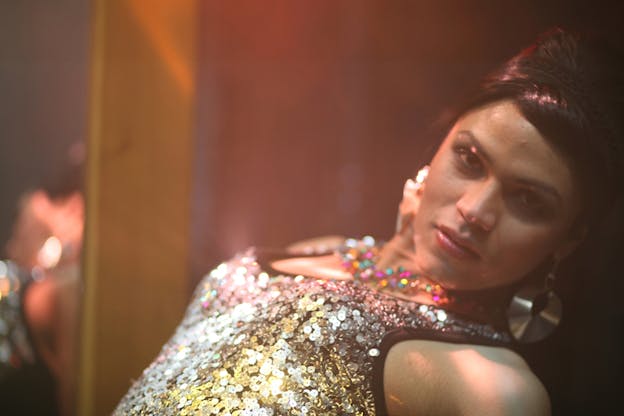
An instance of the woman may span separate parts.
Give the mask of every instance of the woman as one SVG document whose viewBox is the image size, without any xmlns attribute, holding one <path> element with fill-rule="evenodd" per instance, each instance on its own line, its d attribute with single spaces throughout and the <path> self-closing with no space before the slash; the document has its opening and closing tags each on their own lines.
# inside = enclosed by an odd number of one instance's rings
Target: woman
<svg viewBox="0 0 624 416">
<path fill-rule="evenodd" d="M 494 72 L 457 118 L 427 169 L 406 183 L 397 234 L 383 247 L 370 238 L 347 241 L 334 252 L 320 252 L 311 246 L 309 255 L 251 249 L 216 268 L 201 283 L 180 327 L 118 406 L 116 414 L 403 414 L 550 414 L 548 392 L 521 357 L 512 350 L 518 343 L 543 339 L 558 321 L 561 306 L 553 290 L 558 268 L 588 236 L 596 221 L 609 205 L 616 178 L 617 154 L 613 151 L 621 142 L 619 95 L 604 74 L 622 75 L 610 66 L 596 60 L 598 53 L 571 35 L 556 30 Z"/>
<path fill-rule="evenodd" d="M 79 262 L 82 242 L 83 222 L 83 198 L 79 188 L 81 181 L 80 166 L 72 165 L 59 180 L 55 180 L 36 190 L 24 194 L 19 202 L 11 236 L 5 247 L 8 260 L 0 261 L 0 400 L 5 414 L 49 415 L 70 414 L 73 400 L 73 364 L 76 324 L 78 316 L 79 282 Z"/>
</svg>

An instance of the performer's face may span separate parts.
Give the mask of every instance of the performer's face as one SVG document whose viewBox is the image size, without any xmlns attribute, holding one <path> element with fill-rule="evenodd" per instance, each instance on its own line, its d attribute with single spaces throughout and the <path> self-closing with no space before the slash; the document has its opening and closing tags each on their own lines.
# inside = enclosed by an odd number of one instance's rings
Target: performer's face
<svg viewBox="0 0 624 416">
<path fill-rule="evenodd" d="M 457 121 L 432 160 L 428 177 L 420 194 L 420 203 L 410 225 L 415 249 L 413 256 L 416 269 L 431 277 L 447 288 L 466 289 L 479 289 L 504 285 L 520 279 L 544 261 L 554 256 L 563 257 L 573 250 L 581 239 L 574 225 L 581 211 L 580 196 L 571 170 L 562 156 L 521 113 L 512 101 L 498 101 L 470 111 Z"/>
</svg>

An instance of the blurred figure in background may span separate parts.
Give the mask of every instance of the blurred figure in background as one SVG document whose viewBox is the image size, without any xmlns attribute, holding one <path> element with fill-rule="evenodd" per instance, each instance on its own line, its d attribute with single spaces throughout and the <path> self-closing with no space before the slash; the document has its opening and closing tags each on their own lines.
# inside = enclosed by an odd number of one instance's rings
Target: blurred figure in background
<svg viewBox="0 0 624 416">
<path fill-rule="evenodd" d="M 76 349 L 80 279 L 80 263 L 84 218 L 84 204 L 81 189 L 81 164 L 75 164 L 59 182 L 25 193 L 19 202 L 11 236 L 5 247 L 5 252 L 9 260 L 3 261 L 0 266 L 0 414 L 52 415 L 72 413 Z"/>
</svg>

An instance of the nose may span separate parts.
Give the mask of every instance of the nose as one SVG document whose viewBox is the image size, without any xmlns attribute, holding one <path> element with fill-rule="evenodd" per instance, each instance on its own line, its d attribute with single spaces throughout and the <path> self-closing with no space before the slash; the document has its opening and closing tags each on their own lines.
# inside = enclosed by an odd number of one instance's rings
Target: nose
<svg viewBox="0 0 624 416">
<path fill-rule="evenodd" d="M 467 223 L 484 231 L 491 231 L 496 224 L 498 215 L 498 207 L 499 185 L 493 180 L 481 181 L 471 183 L 465 190 L 463 194 L 456 204 L 457 209 L 460 214 Z"/>
</svg>

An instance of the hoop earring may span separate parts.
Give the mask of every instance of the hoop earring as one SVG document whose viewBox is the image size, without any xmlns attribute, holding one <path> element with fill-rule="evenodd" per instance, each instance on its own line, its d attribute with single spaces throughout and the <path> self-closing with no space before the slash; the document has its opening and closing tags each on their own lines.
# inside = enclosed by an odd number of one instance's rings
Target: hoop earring
<svg viewBox="0 0 624 416">
<path fill-rule="evenodd" d="M 423 187 L 429 172 L 429 165 L 424 165 L 418 172 L 415 177 L 407 179 L 404 185 L 403 194 L 403 201 L 407 198 L 412 198 L 411 193 L 415 192 L 419 193 Z M 401 207 L 399 207 L 397 218 L 396 229 L 397 234 L 402 229 L 405 224 L 405 216 L 402 214 Z"/>
<path fill-rule="evenodd" d="M 550 335 L 558 325 L 562 316 L 562 304 L 558 295 L 554 292 L 555 272 L 559 262 L 555 260 L 551 270 L 547 275 L 544 284 L 528 284 L 522 287 L 512 298 L 506 313 L 510 332 L 516 341 L 523 343 L 530 343 L 540 341 Z"/>
</svg>

